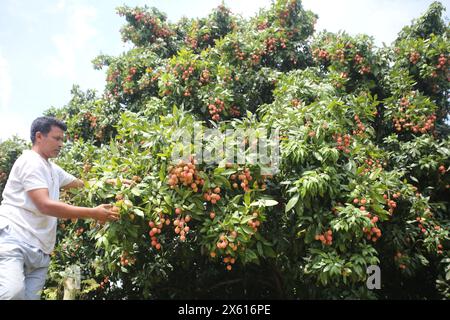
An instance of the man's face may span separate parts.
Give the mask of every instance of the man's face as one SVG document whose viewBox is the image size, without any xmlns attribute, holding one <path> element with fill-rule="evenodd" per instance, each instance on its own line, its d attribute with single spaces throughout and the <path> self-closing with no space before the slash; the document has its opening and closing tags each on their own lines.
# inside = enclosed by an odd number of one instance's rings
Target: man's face
<svg viewBox="0 0 450 320">
<path fill-rule="evenodd" d="M 56 126 L 52 126 L 50 132 L 46 135 L 43 134 L 37 135 L 37 141 L 42 152 L 47 158 L 53 158 L 57 157 L 63 146 L 64 134 L 63 130 Z"/>
</svg>

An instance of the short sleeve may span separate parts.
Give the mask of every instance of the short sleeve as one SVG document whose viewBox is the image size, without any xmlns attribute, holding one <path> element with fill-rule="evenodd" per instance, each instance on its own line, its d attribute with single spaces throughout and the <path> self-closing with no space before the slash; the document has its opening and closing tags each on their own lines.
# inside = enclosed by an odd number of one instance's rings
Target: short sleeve
<svg viewBox="0 0 450 320">
<path fill-rule="evenodd" d="M 36 165 L 29 165 L 23 167 L 21 171 L 20 179 L 24 188 L 26 192 L 37 189 L 41 189 L 43 188 L 50 189 L 45 175 L 45 169 L 40 166 Z"/>
<path fill-rule="evenodd" d="M 63 187 L 76 180 L 77 178 L 74 176 L 68 173 L 56 164 L 52 164 L 54 167 L 59 179 L 59 186 L 62 187 Z"/>
</svg>

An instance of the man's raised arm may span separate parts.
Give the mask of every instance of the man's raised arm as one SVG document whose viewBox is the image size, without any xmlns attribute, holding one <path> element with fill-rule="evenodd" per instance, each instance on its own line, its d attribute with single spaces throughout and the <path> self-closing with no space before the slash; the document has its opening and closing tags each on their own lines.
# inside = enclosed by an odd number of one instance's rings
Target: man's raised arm
<svg viewBox="0 0 450 320">
<path fill-rule="evenodd" d="M 82 218 L 87 219 L 91 218 L 102 222 L 118 220 L 119 216 L 118 212 L 111 211 L 111 205 L 107 204 L 103 204 L 94 208 L 80 207 L 71 205 L 57 201 L 52 200 L 49 198 L 48 189 L 37 189 L 28 191 L 28 194 L 38 210 L 43 214 L 65 219 L 71 219 Z"/>
<path fill-rule="evenodd" d="M 75 180 L 61 188 L 63 189 L 80 188 L 84 187 L 84 182 L 82 180 L 78 179 Z"/>
</svg>

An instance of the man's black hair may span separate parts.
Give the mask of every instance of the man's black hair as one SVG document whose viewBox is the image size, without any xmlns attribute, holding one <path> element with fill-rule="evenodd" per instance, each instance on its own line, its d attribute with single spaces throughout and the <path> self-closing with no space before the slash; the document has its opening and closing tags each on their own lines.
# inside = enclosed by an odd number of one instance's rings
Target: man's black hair
<svg viewBox="0 0 450 320">
<path fill-rule="evenodd" d="M 61 130 L 66 131 L 67 127 L 65 123 L 53 117 L 45 116 L 41 117 L 39 117 L 33 121 L 32 125 L 31 126 L 31 135 L 30 137 L 33 144 L 35 143 L 36 135 L 37 132 L 41 132 L 42 134 L 47 135 L 51 130 L 52 126 L 55 126 L 60 128 Z"/>
</svg>

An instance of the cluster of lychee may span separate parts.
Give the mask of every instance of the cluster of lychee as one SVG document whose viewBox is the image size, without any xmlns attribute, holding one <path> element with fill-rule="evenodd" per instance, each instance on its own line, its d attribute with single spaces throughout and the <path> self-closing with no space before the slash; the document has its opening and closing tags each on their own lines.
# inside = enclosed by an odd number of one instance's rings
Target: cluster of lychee
<svg viewBox="0 0 450 320">
<path fill-rule="evenodd" d="M 349 78 L 348 77 L 348 73 L 346 72 L 341 72 L 340 74 L 340 78 L 345 79 Z"/>
<path fill-rule="evenodd" d="M 425 133 L 430 130 L 434 129 L 434 124 L 436 120 L 436 115 L 432 114 L 427 117 L 426 118 L 422 117 L 421 121 L 423 121 L 423 127 L 415 120 L 411 119 L 411 115 L 404 113 L 406 108 L 414 109 L 414 105 L 411 105 L 410 99 L 407 97 L 402 97 L 399 102 L 400 106 L 399 111 L 403 115 L 400 117 L 394 117 L 393 120 L 395 128 L 398 131 L 406 130 L 410 130 L 415 133 Z M 412 98 L 415 94 L 415 92 L 412 92 Z"/>
<path fill-rule="evenodd" d="M 83 166 L 83 171 L 84 173 L 88 173 L 92 168 L 92 165 L 89 163 L 85 163 Z"/>
<path fill-rule="evenodd" d="M 136 67 L 132 67 L 128 70 L 128 74 L 125 78 L 126 82 L 125 80 L 123 84 L 122 85 L 124 93 L 129 94 L 133 94 L 134 92 L 133 88 L 131 87 L 130 86 L 131 82 L 133 82 L 134 75 L 136 74 L 137 70 L 137 68 Z"/>
<path fill-rule="evenodd" d="M 243 59 L 244 61 L 245 56 L 246 55 L 242 52 L 237 44 L 235 44 L 233 45 L 234 49 L 234 53 L 235 53 L 237 59 L 242 61 Z"/>
<path fill-rule="evenodd" d="M 211 204 L 216 204 L 221 198 L 220 194 L 221 190 L 220 187 L 217 187 L 213 189 L 208 189 L 203 195 L 204 198 L 207 202 L 211 202 Z"/>
<path fill-rule="evenodd" d="M 124 267 L 134 264 L 136 260 L 133 256 L 132 258 L 127 251 L 123 251 L 123 252 L 120 258 L 120 264 Z"/>
<path fill-rule="evenodd" d="M 364 57 L 359 54 L 356 54 L 354 58 L 354 60 L 356 64 L 360 64 L 364 61 Z"/>
<path fill-rule="evenodd" d="M 440 55 L 438 59 L 438 65 L 435 67 L 438 69 L 443 69 L 444 71 L 444 68 L 448 60 L 447 59 L 444 54 L 440 54 Z"/>
<path fill-rule="evenodd" d="M 139 22 L 141 19 L 145 17 L 145 14 L 141 12 L 136 12 L 134 16 L 135 20 Z"/>
<path fill-rule="evenodd" d="M 225 235 L 222 234 L 219 238 L 219 240 L 216 244 L 217 248 L 220 249 L 225 249 L 228 245 L 229 244 L 228 240 Z"/>
<path fill-rule="evenodd" d="M 257 25 L 257 29 L 261 31 L 266 29 L 268 26 L 268 22 L 266 21 L 264 21 L 262 22 Z"/>
<path fill-rule="evenodd" d="M 203 35 L 202 38 L 203 41 L 207 41 L 212 37 L 207 33 Z"/>
<path fill-rule="evenodd" d="M 400 99 L 400 103 L 399 103 L 402 108 L 404 107 L 408 107 L 410 104 L 409 98 L 407 97 L 403 97 Z M 403 112 L 404 110 L 405 109 L 401 109 L 399 110 Z"/>
<path fill-rule="evenodd" d="M 443 247 L 441 243 L 440 242 L 437 246 L 437 253 L 439 254 L 443 254 Z"/>
<path fill-rule="evenodd" d="M 265 40 L 265 43 L 267 52 L 271 52 L 275 51 L 277 45 L 278 39 L 277 39 L 274 37 L 269 37 L 269 38 Z M 286 40 L 282 38 L 280 40 L 281 48 L 286 48 Z"/>
<path fill-rule="evenodd" d="M 397 131 L 408 130 L 408 129 L 415 133 L 425 133 L 433 129 L 435 125 L 434 124 L 436 120 L 436 116 L 437 115 L 433 114 L 425 118 L 424 123 L 423 125 L 417 124 L 416 124 L 411 120 L 411 116 L 405 113 L 404 117 L 394 117 L 393 120 L 395 128 Z"/>
<path fill-rule="evenodd" d="M 424 221 L 426 220 L 420 217 L 417 217 L 416 220 L 418 222 L 418 226 L 421 231 L 421 232 L 425 234 L 427 230 L 425 228 L 422 223 L 426 222 Z"/>
<path fill-rule="evenodd" d="M 185 39 L 185 43 L 189 46 L 194 49 L 196 49 L 198 45 L 198 41 L 195 37 L 189 36 L 188 35 Z"/>
<path fill-rule="evenodd" d="M 364 133 L 366 128 L 365 127 L 362 123 L 358 115 L 355 115 L 354 118 L 357 124 L 358 130 L 353 130 L 353 135 L 360 135 Z"/>
<path fill-rule="evenodd" d="M 344 63 L 345 61 L 345 54 L 343 50 L 342 49 L 338 49 L 337 51 L 336 49 L 335 55 L 334 53 L 333 59 L 338 60 L 339 60 L 340 63 Z"/>
<path fill-rule="evenodd" d="M 230 178 L 232 183 L 232 187 L 237 190 L 240 186 L 246 193 L 250 189 L 249 185 L 253 178 L 252 176 L 249 168 L 244 168 L 243 171 L 239 171 L 235 174 L 231 175 Z M 264 183 L 261 185 L 261 189 L 265 190 L 266 189 L 266 185 Z"/>
<path fill-rule="evenodd" d="M 392 214 L 397 206 L 397 204 L 395 200 L 389 199 L 389 197 L 385 194 L 384 193 L 383 197 L 386 201 L 386 203 L 389 208 L 389 213 Z M 401 193 L 399 192 L 392 194 L 392 198 L 397 199 L 401 196 Z"/>
<path fill-rule="evenodd" d="M 247 222 L 248 226 L 253 229 L 255 233 L 258 231 L 258 227 L 259 227 L 261 222 L 258 219 L 259 213 L 256 211 L 252 213 L 252 219 Z"/>
<path fill-rule="evenodd" d="M 295 98 L 291 100 L 291 105 L 294 107 L 298 107 L 300 105 L 301 101 L 299 99 Z"/>
<path fill-rule="evenodd" d="M 368 201 L 364 198 L 361 199 L 355 198 L 354 197 L 353 202 L 356 206 L 356 204 L 361 204 L 363 207 L 367 202 Z M 362 211 L 364 211 L 363 209 Z"/>
<path fill-rule="evenodd" d="M 366 215 L 374 226 L 372 227 L 365 227 L 364 226 L 363 231 L 365 234 L 367 239 L 372 241 L 375 242 L 381 237 L 381 231 L 377 226 L 376 228 L 376 223 L 377 223 L 379 219 L 378 216 L 374 215 L 373 217 L 370 213 L 367 213 Z"/>
<path fill-rule="evenodd" d="M 232 266 L 235 262 L 236 260 L 235 258 L 230 256 L 227 256 L 223 258 L 223 262 L 226 264 L 226 268 L 228 271 L 232 270 Z"/>
<path fill-rule="evenodd" d="M 217 249 L 221 250 L 225 250 L 228 246 L 233 251 L 237 251 L 238 247 L 239 245 L 240 247 L 240 242 L 235 243 L 235 239 L 237 238 L 237 232 L 233 230 L 233 231 L 228 232 L 227 236 L 224 233 L 220 235 L 218 242 L 216 244 Z M 233 255 L 228 254 L 223 258 L 223 262 L 228 265 L 226 265 L 226 269 L 230 271 L 232 269 L 232 265 L 236 262 L 236 257 L 231 256 Z M 214 259 L 217 255 L 216 250 L 215 252 L 214 250 L 210 252 L 210 256 Z"/>
<path fill-rule="evenodd" d="M 213 102 L 208 105 L 208 109 L 211 116 L 212 120 L 217 121 L 221 120 L 220 119 L 220 114 L 224 111 L 225 105 L 224 101 L 221 100 L 215 97 L 214 102 Z"/>
<path fill-rule="evenodd" d="M 371 71 L 371 67 L 369 66 L 361 66 L 359 70 L 358 69 L 358 73 L 362 74 L 360 75 L 369 74 Z"/>
<path fill-rule="evenodd" d="M 394 254 L 394 259 L 397 263 L 401 258 L 402 260 L 403 254 L 401 252 L 397 251 L 395 255 Z M 406 269 L 406 265 L 404 263 L 400 263 L 399 266 L 399 268 L 403 270 Z"/>
<path fill-rule="evenodd" d="M 163 217 L 165 216 L 161 213 L 159 215 L 159 220 L 157 221 L 149 221 L 149 224 L 148 222 L 150 228 L 149 235 L 151 238 L 151 246 L 158 250 L 162 249 L 161 248 L 161 244 L 159 242 L 157 235 L 161 234 L 161 231 L 164 225 L 169 225 L 171 220 L 167 217 Z"/>
<path fill-rule="evenodd" d="M 331 229 L 328 230 L 322 234 L 316 234 L 315 239 L 315 240 L 320 241 L 321 241 L 323 245 L 332 245 L 333 236 L 333 233 Z"/>
<path fill-rule="evenodd" d="M 75 257 L 77 252 L 80 247 L 80 244 L 78 243 L 73 244 L 73 246 L 71 246 L 66 243 L 65 242 L 62 246 L 63 251 L 64 249 L 65 254 L 70 254 L 71 257 Z"/>
<path fill-rule="evenodd" d="M 190 156 L 190 161 L 186 162 L 180 159 L 176 166 L 170 166 L 169 168 L 168 183 L 173 190 L 176 186 L 183 186 L 191 188 L 194 192 L 198 192 L 200 186 L 204 185 L 204 180 L 198 174 L 196 166 L 196 162 L 194 158 Z"/>
<path fill-rule="evenodd" d="M 210 79 L 210 73 L 208 69 L 204 69 L 201 74 L 200 77 L 200 82 L 204 84 L 204 83 L 208 83 Z"/>
<path fill-rule="evenodd" d="M 186 239 L 186 234 L 189 232 L 190 228 L 188 224 L 191 220 L 191 216 L 186 214 L 183 218 L 182 212 L 183 214 L 183 210 L 180 208 L 176 208 L 175 211 L 176 216 L 177 216 L 173 222 L 173 224 L 175 227 L 174 231 L 178 236 L 179 234 L 180 241 L 185 241 Z"/>
<path fill-rule="evenodd" d="M 418 217 L 416 219 L 417 223 L 418 221 L 418 226 L 423 234 L 425 234 L 427 231 L 426 226 L 425 226 L 427 223 L 425 219 L 426 218 Z M 429 228 L 432 229 L 434 228 L 435 231 L 437 231 L 441 230 L 441 226 L 437 225 L 432 226 L 428 225 Z M 438 254 L 441 254 L 442 252 L 442 246 L 439 242 L 438 247 Z"/>
<path fill-rule="evenodd" d="M 232 106 L 230 109 L 230 115 L 233 117 L 238 117 L 242 114 L 241 113 L 238 107 L 236 106 Z"/>
<path fill-rule="evenodd" d="M 410 54 L 409 60 L 412 64 L 416 64 L 419 60 L 420 58 L 420 54 L 417 52 L 415 51 Z"/>
<path fill-rule="evenodd" d="M 261 59 L 261 54 L 255 53 L 254 52 L 251 56 L 251 63 L 252 65 L 256 65 L 259 64 L 259 63 Z"/>
<path fill-rule="evenodd" d="M 127 16 L 127 18 L 135 18 L 136 22 L 141 23 L 151 30 L 150 34 L 151 34 L 149 41 L 154 41 L 159 38 L 165 38 L 173 34 L 173 32 L 167 28 L 161 26 L 161 20 L 156 17 L 144 12 L 138 10 L 134 10 L 130 12 L 121 11 L 119 11 L 119 16 Z"/>
<path fill-rule="evenodd" d="M 90 112 L 86 112 L 83 116 L 90 124 L 91 129 L 92 128 L 96 127 L 97 123 L 97 117 L 91 114 Z"/>
<path fill-rule="evenodd" d="M 106 276 L 105 277 L 100 283 L 100 288 L 103 289 L 104 289 L 104 288 L 109 282 L 109 278 L 110 277 Z"/>
<path fill-rule="evenodd" d="M 347 134 L 343 136 L 340 134 L 334 134 L 333 137 L 337 144 L 337 149 L 346 152 L 344 153 L 349 153 L 350 151 L 349 147 L 350 147 L 351 142 L 352 138 L 351 135 Z"/>
<path fill-rule="evenodd" d="M 329 56 L 329 53 L 325 50 L 317 48 L 313 51 L 313 56 L 320 59 L 324 60 L 328 60 Z"/>
<path fill-rule="evenodd" d="M 182 78 L 184 81 L 188 80 L 191 75 L 192 75 L 194 71 L 194 67 L 192 65 L 188 67 L 184 69 L 185 68 L 181 67 L 183 72 L 182 74 Z"/>
<path fill-rule="evenodd" d="M 364 168 L 361 172 L 360 175 L 368 174 L 374 170 L 383 168 L 384 163 L 377 159 L 378 160 L 374 160 L 370 158 L 364 160 Z"/>
</svg>

